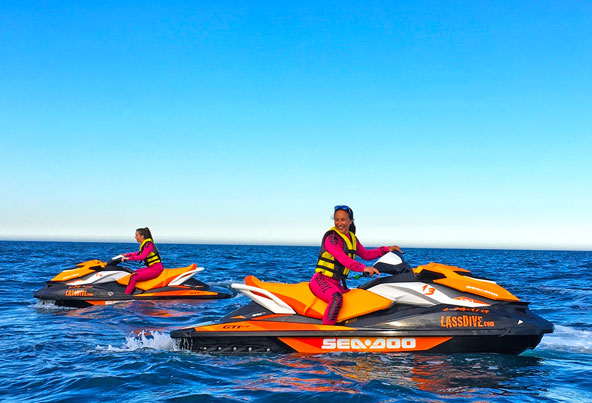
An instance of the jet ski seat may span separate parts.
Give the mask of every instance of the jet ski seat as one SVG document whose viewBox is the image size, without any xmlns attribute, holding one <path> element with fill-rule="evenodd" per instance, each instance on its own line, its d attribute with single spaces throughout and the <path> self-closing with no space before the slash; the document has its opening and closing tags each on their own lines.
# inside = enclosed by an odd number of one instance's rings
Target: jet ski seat
<svg viewBox="0 0 592 403">
<path fill-rule="evenodd" d="M 245 284 L 253 287 L 257 287 L 271 292 L 291 307 L 299 315 L 320 319 L 322 319 L 328 304 L 314 295 L 310 289 L 308 281 L 295 284 L 291 284 L 268 282 L 264 282 L 258 279 L 254 276 L 250 275 L 245 278 Z M 368 291 L 360 289 L 353 289 L 343 295 L 343 304 L 338 316 L 337 322 L 341 322 L 373 312 L 385 309 L 392 305 L 393 301 Z"/>
<path fill-rule="evenodd" d="M 164 269 L 158 277 L 154 279 L 145 281 L 137 282 L 135 286 L 136 289 L 140 289 L 144 291 L 165 287 L 178 275 L 190 270 L 196 269 L 197 265 L 193 264 L 188 267 L 178 268 Z M 120 278 L 117 282 L 123 285 L 129 284 L 130 275 Z"/>
</svg>

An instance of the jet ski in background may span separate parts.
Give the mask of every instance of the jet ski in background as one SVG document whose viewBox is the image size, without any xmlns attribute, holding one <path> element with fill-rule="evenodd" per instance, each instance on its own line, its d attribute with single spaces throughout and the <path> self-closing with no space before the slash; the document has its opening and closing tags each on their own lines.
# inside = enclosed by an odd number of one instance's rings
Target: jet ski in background
<svg viewBox="0 0 592 403">
<path fill-rule="evenodd" d="M 292 284 L 264 282 L 252 276 L 245 277 L 245 283 L 231 286 L 253 299 L 250 303 L 229 314 L 218 323 L 210 323 L 172 331 L 171 336 L 181 348 L 205 353 L 244 353 L 269 352 L 278 353 L 375 352 L 492 353 L 519 354 L 538 345 L 544 334 L 554 332 L 552 324 L 529 310 L 528 305 L 491 280 L 474 277 L 470 271 L 457 267 L 434 263 L 412 268 L 398 254 L 388 253 L 376 262 L 374 267 L 387 276 L 374 279 L 363 285 L 344 294 L 344 300 L 335 325 L 322 325 L 322 318 L 327 304 L 313 295 L 307 282 Z"/>
<path fill-rule="evenodd" d="M 34 293 L 34 297 L 41 300 L 54 301 L 56 305 L 70 307 L 86 307 L 96 305 L 106 305 L 134 300 L 209 299 L 231 298 L 231 294 L 213 290 L 206 284 L 193 278 L 195 274 L 205 269 L 194 264 L 186 267 L 178 268 L 164 269 L 157 278 L 136 283 L 134 293 L 130 295 L 124 293 L 134 270 L 118 265 L 122 260 L 120 255 L 106 263 L 98 260 L 92 260 L 80 263 L 73 268 L 65 269 L 51 280 L 46 282 L 45 286 Z"/>
</svg>

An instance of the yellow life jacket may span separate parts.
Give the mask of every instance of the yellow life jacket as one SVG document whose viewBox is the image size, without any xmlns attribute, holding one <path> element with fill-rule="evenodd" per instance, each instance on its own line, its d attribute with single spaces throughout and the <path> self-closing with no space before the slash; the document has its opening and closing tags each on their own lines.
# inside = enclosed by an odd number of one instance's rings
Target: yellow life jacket
<svg viewBox="0 0 592 403">
<path fill-rule="evenodd" d="M 146 238 L 141 242 L 140 247 L 140 255 L 148 242 L 151 242 L 153 246 L 153 250 L 149 253 L 144 262 L 147 267 L 153 265 L 157 263 L 161 263 L 161 261 L 159 253 L 154 242 L 151 238 Z"/>
<path fill-rule="evenodd" d="M 343 250 L 346 255 L 353 259 L 356 257 L 357 240 L 354 232 L 349 232 L 351 239 L 341 233 L 334 227 L 327 231 L 322 240 L 320 253 L 315 272 L 320 273 L 326 276 L 342 280 L 346 279 L 350 270 L 343 265 L 332 255 L 325 250 L 325 241 L 328 236 L 334 233 L 341 237 L 343 240 Z"/>
</svg>

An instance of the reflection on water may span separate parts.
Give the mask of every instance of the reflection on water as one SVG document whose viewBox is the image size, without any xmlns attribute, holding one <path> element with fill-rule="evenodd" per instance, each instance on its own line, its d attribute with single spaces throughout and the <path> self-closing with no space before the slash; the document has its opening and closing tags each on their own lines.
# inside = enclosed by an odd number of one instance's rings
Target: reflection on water
<svg viewBox="0 0 592 403">
<path fill-rule="evenodd" d="M 494 354 L 484 354 L 434 355 L 416 354 L 360 355 L 345 353 L 337 354 L 308 356 L 297 354 L 277 356 L 270 360 L 278 368 L 273 377 L 253 379 L 235 386 L 238 389 L 277 391 L 295 390 L 313 392 L 338 392 L 353 393 L 359 390 L 361 384 L 368 384 L 374 380 L 386 385 L 408 389 L 416 389 L 434 394 L 460 397 L 486 399 L 502 395 L 511 396 L 519 392 L 523 394 L 536 386 L 536 392 L 540 394 L 542 390 L 536 379 L 544 375 L 540 358 L 521 356 L 517 357 Z M 515 378 L 533 381 L 516 384 Z"/>
<path fill-rule="evenodd" d="M 235 389 L 256 391 L 273 392 L 292 392 L 296 391 L 301 392 L 338 392 L 354 394 L 357 390 L 354 383 L 339 379 L 328 379 L 312 378 L 302 379 L 292 376 L 279 376 L 275 375 L 271 378 L 263 380 L 259 379 L 251 381 L 245 381 L 236 386 Z"/>
<path fill-rule="evenodd" d="M 94 320 L 95 319 L 103 319 L 111 317 L 114 313 L 118 315 L 127 314 L 160 318 L 189 317 L 193 317 L 200 312 L 201 307 L 212 302 L 208 300 L 149 300 L 145 301 L 125 301 L 107 305 L 100 305 L 83 308 L 77 308 L 57 306 L 54 301 L 38 301 L 31 307 L 36 309 L 41 313 L 48 313 L 54 315 L 63 315 L 75 318 Z"/>
<path fill-rule="evenodd" d="M 499 393 L 507 387 L 516 376 L 524 378 L 541 375 L 540 359 L 533 357 L 518 357 L 493 354 L 482 354 L 436 355 L 422 354 L 402 355 L 392 354 L 390 355 L 380 355 L 347 357 L 345 362 L 354 362 L 354 365 L 332 364 L 327 365 L 331 370 L 342 377 L 355 380 L 359 382 L 375 380 L 397 386 L 408 388 L 417 388 L 421 390 L 434 393 L 455 395 L 464 394 L 473 395 L 477 389 L 481 389 L 478 397 L 483 398 L 489 394 L 484 391 L 490 390 L 494 393 Z M 523 391 L 521 386 L 515 390 Z"/>
<path fill-rule="evenodd" d="M 303 356 L 299 354 L 293 354 L 291 355 L 281 355 L 264 358 L 260 361 L 265 361 L 266 366 L 272 365 L 279 370 L 275 372 L 273 377 L 262 377 L 236 386 L 236 388 L 254 390 L 282 392 L 294 391 L 305 392 L 340 392 L 349 394 L 353 393 L 357 390 L 356 383 L 346 379 L 335 378 L 332 370 L 326 365 L 326 361 L 323 357 L 311 356 Z"/>
<path fill-rule="evenodd" d="M 193 316 L 199 313 L 200 307 L 211 302 L 207 300 L 186 300 L 190 301 L 191 305 L 182 303 L 187 301 L 173 300 L 169 301 L 163 300 L 157 300 L 153 301 L 135 301 L 131 303 L 135 314 L 154 317 L 165 318 L 182 317 Z"/>
</svg>

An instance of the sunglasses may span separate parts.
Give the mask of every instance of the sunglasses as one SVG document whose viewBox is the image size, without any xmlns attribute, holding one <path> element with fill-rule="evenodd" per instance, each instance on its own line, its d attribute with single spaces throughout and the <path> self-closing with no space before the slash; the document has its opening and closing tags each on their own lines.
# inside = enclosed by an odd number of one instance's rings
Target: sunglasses
<svg viewBox="0 0 592 403">
<path fill-rule="evenodd" d="M 342 210 L 346 211 L 351 210 L 348 206 L 344 205 L 336 205 L 338 206 L 334 206 L 334 211 L 341 210 Z"/>
</svg>

